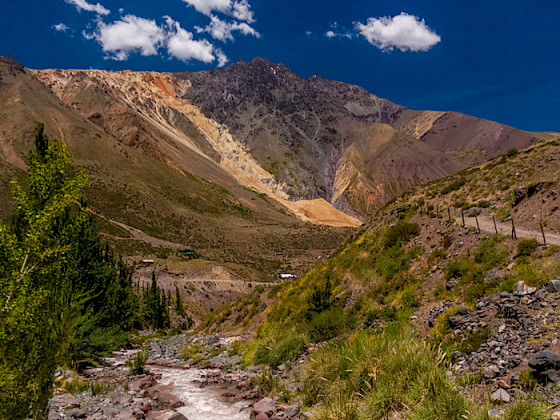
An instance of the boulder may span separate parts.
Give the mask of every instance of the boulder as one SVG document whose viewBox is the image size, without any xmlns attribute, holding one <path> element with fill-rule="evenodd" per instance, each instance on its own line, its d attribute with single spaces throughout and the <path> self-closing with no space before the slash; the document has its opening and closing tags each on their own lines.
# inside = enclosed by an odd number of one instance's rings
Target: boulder
<svg viewBox="0 0 560 420">
<path fill-rule="evenodd" d="M 546 370 L 548 371 L 540 372 L 540 377 L 546 382 L 554 383 L 558 383 L 560 380 L 560 375 L 558 371 L 554 370 Z"/>
<path fill-rule="evenodd" d="M 516 288 L 514 292 L 513 291 L 514 295 L 519 296 L 524 296 L 533 294 L 537 291 L 535 287 L 531 287 L 525 284 L 525 282 L 521 280 L 516 284 Z"/>
<path fill-rule="evenodd" d="M 178 412 L 174 412 L 171 416 L 166 419 L 168 420 L 188 420 L 184 415 Z"/>
<path fill-rule="evenodd" d="M 253 405 L 253 412 L 257 413 L 264 413 L 268 416 L 272 415 L 274 413 L 275 409 L 275 405 L 272 399 L 267 397 L 260 400 Z"/>
<path fill-rule="evenodd" d="M 487 379 L 492 379 L 500 375 L 500 370 L 497 366 L 493 365 L 484 368 L 483 373 L 483 377 Z"/>
<path fill-rule="evenodd" d="M 552 293 L 560 292 L 560 277 L 556 277 L 547 284 L 547 290 Z"/>
<path fill-rule="evenodd" d="M 510 402 L 510 397 L 507 391 L 501 388 L 500 388 L 491 394 L 491 400 L 495 402 L 506 403 Z"/>
<path fill-rule="evenodd" d="M 171 386 L 162 384 L 158 384 L 151 387 L 146 390 L 148 394 L 152 399 L 157 400 L 158 404 L 165 407 L 172 408 L 177 408 L 183 406 L 184 404 L 180 399 L 171 392 Z"/>
<path fill-rule="evenodd" d="M 544 350 L 540 351 L 530 358 L 528 363 L 531 368 L 539 372 L 543 372 L 550 369 L 557 369 L 560 365 L 560 356 L 548 350 Z"/>
<path fill-rule="evenodd" d="M 291 405 L 284 408 L 284 417 L 287 418 L 292 418 L 296 416 L 300 411 L 300 407 L 297 405 Z"/>
</svg>

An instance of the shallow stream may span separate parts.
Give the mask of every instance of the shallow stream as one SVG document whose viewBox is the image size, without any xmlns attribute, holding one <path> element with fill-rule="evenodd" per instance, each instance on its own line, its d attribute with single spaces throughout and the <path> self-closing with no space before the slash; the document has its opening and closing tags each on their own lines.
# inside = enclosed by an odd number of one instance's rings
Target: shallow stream
<svg viewBox="0 0 560 420">
<path fill-rule="evenodd" d="M 237 402 L 232 404 L 225 403 L 218 393 L 214 390 L 210 388 L 199 388 L 197 384 L 192 382 L 196 380 L 203 381 L 205 374 L 218 371 L 216 370 L 204 370 L 193 368 L 184 370 L 164 367 L 149 366 L 149 370 L 153 373 L 161 374 L 161 378 L 158 383 L 172 386 L 172 393 L 184 402 L 184 406 L 177 409 L 177 411 L 183 414 L 190 420 L 248 420 L 250 417 L 250 409 L 246 409 L 250 403 L 246 401 Z"/>
</svg>

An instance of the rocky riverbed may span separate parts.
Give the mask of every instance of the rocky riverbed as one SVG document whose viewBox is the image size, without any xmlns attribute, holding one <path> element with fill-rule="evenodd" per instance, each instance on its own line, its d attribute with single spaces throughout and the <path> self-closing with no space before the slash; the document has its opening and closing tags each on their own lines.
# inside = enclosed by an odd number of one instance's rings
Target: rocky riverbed
<svg viewBox="0 0 560 420">
<path fill-rule="evenodd" d="M 69 419 L 118 420 L 140 419 L 165 420 L 216 420 L 220 419 L 243 420 L 254 418 L 261 420 L 274 419 L 300 419 L 304 417 L 297 405 L 279 404 L 269 398 L 263 398 L 256 379 L 260 372 L 256 367 L 244 368 L 238 367 L 242 357 L 230 353 L 231 341 L 243 338 L 218 335 L 199 337 L 183 334 L 175 336 L 151 340 L 148 344 L 149 357 L 146 363 L 147 374 L 131 376 L 127 362 L 137 350 L 117 352 L 114 357 L 103 360 L 105 366 L 83 370 L 79 375 L 69 371 L 57 371 L 57 381 L 60 385 L 66 382 L 66 388 L 76 392 L 70 393 L 59 387 L 50 402 L 49 420 Z M 181 352 L 187 345 L 205 350 L 204 359 L 184 359 Z M 205 367 L 193 366 L 196 361 Z M 279 370 L 274 374 L 283 375 Z"/>
</svg>

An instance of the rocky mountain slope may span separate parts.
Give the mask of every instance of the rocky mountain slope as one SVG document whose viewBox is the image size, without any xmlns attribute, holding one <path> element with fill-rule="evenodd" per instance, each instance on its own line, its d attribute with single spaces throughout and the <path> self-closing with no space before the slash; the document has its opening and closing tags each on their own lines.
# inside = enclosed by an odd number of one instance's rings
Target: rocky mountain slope
<svg viewBox="0 0 560 420">
<path fill-rule="evenodd" d="M 354 228 L 394 196 L 414 185 L 455 173 L 471 163 L 482 161 L 516 147 L 523 147 L 538 141 L 538 136 L 499 124 L 455 113 L 413 111 L 380 98 L 360 88 L 314 76 L 303 80 L 284 66 L 262 59 L 232 64 L 229 68 L 196 73 L 114 72 L 91 70 L 30 70 L 6 56 L 0 60 L 1 178 L 6 181 L 22 174 L 35 120 L 44 121 L 48 135 L 64 138 L 75 154 L 74 164 L 84 167 L 93 177 L 87 196 L 93 210 L 98 213 L 106 235 L 126 254 L 157 254 L 159 249 L 197 248 L 205 258 L 227 263 L 236 273 L 258 279 L 257 272 L 305 271 L 319 250 L 335 249 L 349 228 Z M 10 214 L 7 181 L 1 188 L 3 215 Z M 289 262 L 283 257 L 288 251 L 292 257 Z"/>
<path fill-rule="evenodd" d="M 215 181 L 215 176 L 198 162 L 210 158 L 241 184 L 266 194 L 288 207 L 300 217 L 322 220 L 319 216 L 292 204 L 296 201 L 322 199 L 348 214 L 362 219 L 399 193 L 414 185 L 454 173 L 473 163 L 479 163 L 516 147 L 521 148 L 538 141 L 537 136 L 495 123 L 456 113 L 413 111 L 371 94 L 358 87 L 313 76 L 304 80 L 282 65 L 258 58 L 249 63 L 238 62 L 225 69 L 194 73 L 161 74 L 152 72 L 112 72 L 85 70 L 45 70 L 33 72 L 58 98 L 95 124 L 118 138 L 122 142 L 173 166 L 186 167 L 198 176 Z M 331 224 L 354 224 L 337 213 L 338 221 L 329 216 L 323 222 Z M 320 214 L 329 207 L 322 201 L 315 201 L 312 206 L 321 208 Z"/>
<path fill-rule="evenodd" d="M 154 132 L 151 143 L 144 148 L 129 142 L 124 132 L 113 132 L 85 118 L 71 106 L 65 104 L 30 71 L 8 57 L 0 60 L 0 135 L 1 155 L 0 162 L 1 192 L 0 213 L 3 220 L 8 220 L 13 210 L 8 181 L 21 176 L 26 167 L 26 154 L 30 147 L 35 121 L 44 121 L 48 137 L 58 137 L 67 142 L 74 155 L 73 164 L 85 168 L 92 178 L 85 195 L 90 207 L 98 216 L 103 232 L 121 254 L 165 257 L 186 249 L 195 249 L 202 258 L 218 262 L 244 279 L 252 280 L 273 279 L 284 270 L 300 272 L 316 260 L 315 248 L 327 253 L 346 237 L 348 230 L 343 227 L 336 228 L 303 222 L 277 201 L 238 182 L 235 176 L 186 141 L 182 143 L 148 125 Z M 115 126 L 141 130 L 142 114 L 130 111 L 131 124 L 115 122 Z M 357 221 L 333 209 L 333 224 L 350 219 L 353 226 Z M 104 114 L 109 117 L 118 113 L 114 109 Z M 299 203 L 304 210 L 307 204 L 313 209 L 313 203 Z M 143 134 L 138 139 L 149 138 Z"/>
</svg>

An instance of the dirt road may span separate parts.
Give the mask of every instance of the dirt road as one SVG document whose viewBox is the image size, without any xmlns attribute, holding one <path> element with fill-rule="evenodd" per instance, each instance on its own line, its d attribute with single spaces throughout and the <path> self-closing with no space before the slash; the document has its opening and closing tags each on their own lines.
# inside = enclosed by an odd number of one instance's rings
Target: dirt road
<svg viewBox="0 0 560 420">
<path fill-rule="evenodd" d="M 517 225 L 515 225 L 516 234 L 518 238 L 530 239 L 533 238 L 537 240 L 542 244 L 543 240 L 542 232 L 539 230 L 529 230 Z M 481 216 L 477 216 L 479 225 L 481 232 L 493 234 L 495 233 L 494 223 L 490 217 L 479 215 Z M 496 221 L 496 226 L 499 234 L 511 236 L 512 228 L 511 222 L 500 222 Z M 560 245 L 560 235 L 545 231 L 546 244 L 551 245 Z M 472 227 L 477 227 L 476 221 L 474 217 L 465 217 L 465 225 Z"/>
</svg>

